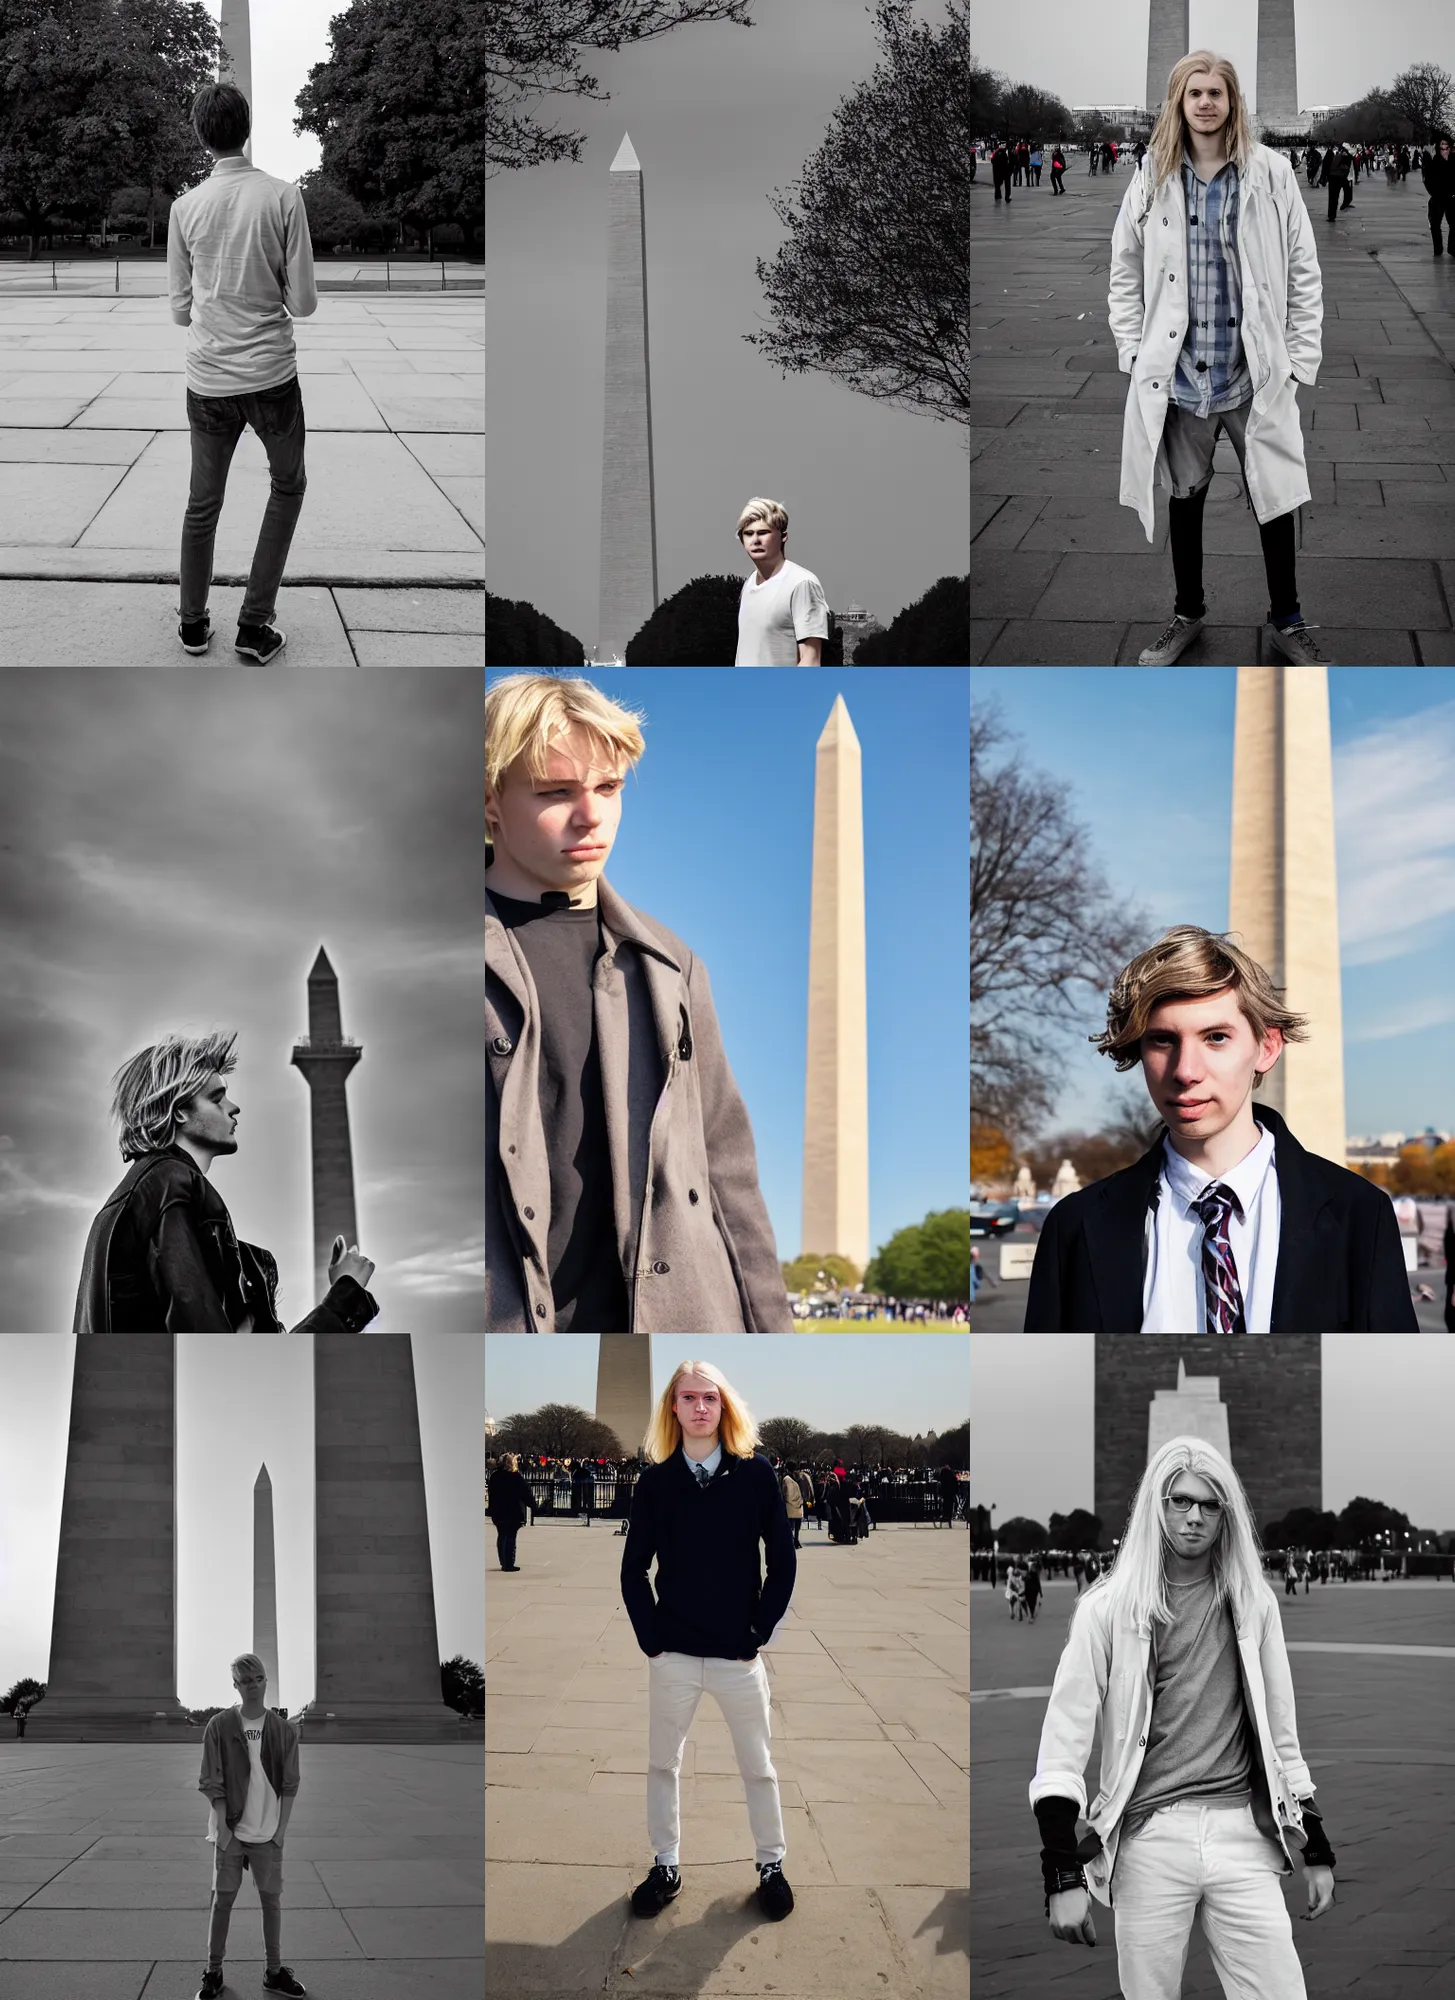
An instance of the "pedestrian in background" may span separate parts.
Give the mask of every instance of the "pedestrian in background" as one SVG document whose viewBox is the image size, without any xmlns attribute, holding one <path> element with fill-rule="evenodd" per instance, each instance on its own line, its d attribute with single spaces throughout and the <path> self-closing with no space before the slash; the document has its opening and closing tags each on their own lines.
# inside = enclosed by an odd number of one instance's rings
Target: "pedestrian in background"
<svg viewBox="0 0 1455 2000">
<path fill-rule="evenodd" d="M 1428 215 L 1435 255 L 1443 255 L 1445 251 L 1441 225 L 1449 224 L 1449 245 L 1451 254 L 1455 254 L 1455 160 L 1449 135 L 1440 135 L 1435 153 L 1423 160 L 1422 177 L 1428 196 Z"/>
<path fill-rule="evenodd" d="M 938 1480 L 944 1521 L 947 1526 L 953 1526 L 958 1494 L 958 1481 L 955 1469 L 946 1463 L 939 1471 Z"/>
<path fill-rule="evenodd" d="M 1042 1593 L 1042 1581 L 1036 1560 L 1032 1557 L 1028 1563 L 1023 1586 L 1025 1606 L 1030 1622 L 1035 1622 Z"/>
<path fill-rule="evenodd" d="M 1351 179 L 1352 165 L 1347 148 L 1343 146 L 1331 146 L 1325 155 L 1320 174 L 1320 184 L 1328 187 L 1328 221 L 1332 223 L 1340 209 L 1339 197 L 1342 190 L 1342 209 L 1353 207 Z"/>
<path fill-rule="evenodd" d="M 1011 199 L 1010 189 L 1012 170 L 1012 164 L 1008 139 L 1003 138 L 997 142 L 991 156 L 991 162 L 995 201 L 1000 202 L 1003 194 L 1007 204 Z"/>
<path fill-rule="evenodd" d="M 804 1515 L 804 1504 L 802 1488 L 792 1469 L 785 1467 L 779 1482 L 784 1499 L 787 1515 L 793 1536 L 793 1545 L 796 1551 L 800 1546 L 801 1529 Z"/>
<path fill-rule="evenodd" d="M 518 1470 L 519 1460 L 515 1453 L 506 1453 L 487 1484 L 487 1510 L 495 1528 L 498 1560 L 501 1572 L 512 1573 L 518 1569 L 516 1558 L 516 1541 L 519 1530 L 526 1522 L 531 1506 L 531 1490 Z"/>
<path fill-rule="evenodd" d="M 1024 1578 L 1017 1559 L 1012 1557 L 1005 1584 L 1005 1595 L 1009 1609 L 1009 1616 L 1013 1622 L 1022 1617 L 1024 1612 Z"/>
<path fill-rule="evenodd" d="M 1043 154 L 1040 142 L 1035 142 L 1029 157 L 1029 165 L 1036 186 L 1040 185 L 1043 162 Z"/>
<path fill-rule="evenodd" d="M 1100 147 L 1099 142 L 1092 142 L 1088 150 L 1089 164 L 1089 174 L 1094 174 L 1098 172 L 1099 164 Z"/>
</svg>

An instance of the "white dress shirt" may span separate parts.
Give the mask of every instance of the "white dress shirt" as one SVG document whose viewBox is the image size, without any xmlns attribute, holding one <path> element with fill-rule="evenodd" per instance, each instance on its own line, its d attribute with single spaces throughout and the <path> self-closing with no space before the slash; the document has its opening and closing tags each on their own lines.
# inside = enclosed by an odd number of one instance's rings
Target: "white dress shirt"
<svg viewBox="0 0 1455 2000">
<path fill-rule="evenodd" d="M 1228 1235 L 1243 1301 L 1247 1333 L 1268 1334 L 1281 1227 L 1281 1205 L 1272 1128 L 1260 1127 L 1258 1143 L 1232 1170 L 1212 1177 L 1185 1161 L 1165 1136 L 1158 1206 L 1147 1216 L 1147 1263 L 1144 1283 L 1142 1332 L 1203 1333 L 1206 1323 L 1202 1252 L 1205 1224 L 1189 1206 L 1217 1184 L 1227 1187 L 1237 1198 L 1240 1208 L 1231 1212 Z"/>
<path fill-rule="evenodd" d="M 722 1447 L 720 1441 L 704 1459 L 694 1461 L 683 1448 L 683 1455 L 695 1477 L 699 1477 L 696 1468 L 700 1465 L 710 1477 L 714 1475 L 722 1462 Z"/>
</svg>

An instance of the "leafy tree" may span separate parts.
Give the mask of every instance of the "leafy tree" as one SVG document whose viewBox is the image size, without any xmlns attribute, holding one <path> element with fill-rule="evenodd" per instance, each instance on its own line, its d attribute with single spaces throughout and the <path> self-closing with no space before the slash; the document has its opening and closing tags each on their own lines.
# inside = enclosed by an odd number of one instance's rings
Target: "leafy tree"
<svg viewBox="0 0 1455 2000">
<path fill-rule="evenodd" d="M 459 1654 L 440 1664 L 442 1698 L 447 1706 L 466 1716 L 483 1716 L 485 1701 L 485 1679 L 480 1665 Z"/>
<path fill-rule="evenodd" d="M 1362 1547 L 1372 1543 L 1377 1535 L 1384 1534 L 1402 1539 L 1404 1532 L 1414 1527 L 1406 1514 L 1363 1496 L 1356 1496 L 1337 1516 L 1338 1545 Z"/>
<path fill-rule="evenodd" d="M 1030 1554 L 1047 1546 L 1047 1530 L 1041 1523 L 1027 1517 L 1013 1517 L 1000 1525 L 996 1537 L 1002 1551 L 1015 1554 Z"/>
<path fill-rule="evenodd" d="M 998 130 L 1031 138 L 1041 134 L 1061 135 L 1073 129 L 1074 122 L 1071 110 L 1053 93 L 1049 93 L 1032 84 L 1019 83 L 1006 90 L 1000 101 Z"/>
<path fill-rule="evenodd" d="M 816 1433 L 811 1425 L 795 1417 L 774 1417 L 760 1423 L 759 1430 L 763 1448 L 776 1454 L 784 1460 L 796 1463 L 808 1456 Z"/>
<path fill-rule="evenodd" d="M 915 19 L 911 0 L 875 0 L 874 13 L 882 57 L 872 77 L 838 107 L 822 144 L 789 192 L 769 199 L 788 236 L 769 265 L 760 259 L 756 268 L 775 321 L 768 331 L 743 336 L 784 373 L 824 372 L 868 397 L 968 425 L 970 388 L 969 224 L 969 0 L 946 0 L 946 19 L 938 27 Z"/>
<path fill-rule="evenodd" d="M 822 1270 L 840 1289 L 856 1289 L 862 1274 L 852 1261 L 835 1253 L 820 1255 L 805 1251 L 796 1259 L 782 1265 L 786 1287 L 791 1293 L 817 1289 L 818 1274 Z"/>
<path fill-rule="evenodd" d="M 23 1676 L 15 1681 L 0 1701 L 0 1712 L 12 1715 L 18 1702 L 27 1701 L 33 1704 L 44 1698 L 46 1691 L 46 1683 L 29 1676 Z"/>
<path fill-rule="evenodd" d="M 1065 1550 L 1097 1549 L 1101 1546 L 1102 1518 L 1087 1510 L 1078 1508 L 1064 1516 L 1053 1512 L 1049 1518 L 1049 1545 Z"/>
<path fill-rule="evenodd" d="M 583 644 L 528 602 L 503 599 L 486 592 L 486 659 L 490 667 L 570 665 L 584 665 L 585 655 Z"/>
<path fill-rule="evenodd" d="M 624 649 L 626 665 L 723 666 L 732 664 L 737 652 L 737 614 L 743 579 L 738 576 L 704 574 L 690 581 L 656 607 Z"/>
<path fill-rule="evenodd" d="M 903 609 L 885 630 L 868 633 L 855 652 L 854 665 L 969 665 L 969 578 L 948 576 L 939 579 L 919 600 Z"/>
<path fill-rule="evenodd" d="M 1281 1519 L 1264 1524 L 1261 1539 L 1266 1549 L 1285 1549 L 1296 1546 L 1322 1551 L 1338 1546 L 1338 1518 L 1334 1512 L 1304 1507 L 1294 1509 Z"/>
<path fill-rule="evenodd" d="M 968 1297 L 970 1252 L 969 1209 L 952 1209 L 928 1214 L 922 1223 L 901 1228 L 876 1254 L 866 1270 L 864 1284 L 867 1290 L 898 1298 L 924 1298 L 960 1302 Z"/>
<path fill-rule="evenodd" d="M 976 1122 L 972 1117 L 970 1144 L 970 1173 L 972 1184 L 1004 1182 L 1011 1178 L 1015 1167 L 1015 1154 L 1004 1133 L 993 1124 Z"/>
<path fill-rule="evenodd" d="M 578 1406 L 550 1402 L 534 1411 L 508 1416 L 498 1427 L 492 1443 L 497 1457 L 509 1450 L 525 1456 L 541 1455 L 552 1458 L 613 1457 L 634 1455 L 641 1440 L 620 1440 L 610 1427 Z"/>
<path fill-rule="evenodd" d="M 1452 93 L 1451 74 L 1436 63 L 1425 62 L 1414 65 L 1397 75 L 1388 92 L 1388 99 L 1394 110 L 1409 120 L 1418 139 L 1426 139 L 1446 128 Z"/>
<path fill-rule="evenodd" d="M 479 13 L 488 26 L 484 92 L 489 173 L 565 159 L 579 163 L 584 142 L 581 133 L 560 132 L 540 123 L 529 106 L 548 96 L 610 101 L 596 79 L 582 70 L 580 50 L 613 52 L 693 23 L 720 21 L 752 26 L 747 0 L 491 0 Z"/>
</svg>

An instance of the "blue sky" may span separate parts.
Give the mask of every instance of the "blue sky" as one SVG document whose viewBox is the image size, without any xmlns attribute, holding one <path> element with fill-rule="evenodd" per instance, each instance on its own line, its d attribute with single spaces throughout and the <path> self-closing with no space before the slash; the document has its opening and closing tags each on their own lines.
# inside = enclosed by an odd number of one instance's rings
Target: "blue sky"
<svg viewBox="0 0 1455 2000">
<path fill-rule="evenodd" d="M 879 1421 L 911 1436 L 947 1431 L 964 1422 L 969 1412 L 969 1337 L 949 1335 L 831 1335 L 831 1345 L 791 1336 L 653 1336 L 652 1343 L 652 1390 L 658 1396 L 683 1360 L 706 1360 L 718 1367 L 747 1403 L 759 1423 L 773 1416 L 795 1416 L 825 1429 Z M 594 1410 L 598 1348 L 597 1337 L 486 1336 L 486 1404 L 494 1421 L 554 1401 Z"/>
<path fill-rule="evenodd" d="M 1455 673 L 1435 668 L 1333 668 L 1329 672 L 1339 882 L 1347 1128 L 1351 1134 L 1455 1129 Z M 1178 668 L 1129 674 L 1119 669 L 972 669 L 972 702 L 998 701 L 1030 764 L 1066 781 L 1072 813 L 1085 824 L 1114 890 L 1148 908 L 1153 936 L 1177 921 L 1227 928 L 1235 668 Z M 1055 1127 L 1097 1126 L 1116 1099 L 1148 1108 L 1138 1071 L 1118 1079 L 1107 1061 L 1070 1035 Z M 1088 995 L 1086 1033 L 1101 1027 L 1103 1014 Z"/>
<path fill-rule="evenodd" d="M 252 1645 L 252 1493 L 259 1469 L 266 1462 L 273 1487 L 279 1621 L 279 1690 L 274 1698 L 291 1709 L 312 1696 L 314 1667 L 313 1570 L 313 1379 L 311 1338 L 180 1336 L 177 1355 L 178 1693 L 189 1707 L 231 1701 L 228 1662 Z M 22 1674 L 47 1675 L 75 1344 L 69 1335 L 0 1335 L 0 1693 Z M 478 1337 L 415 1338 L 412 1344 L 423 1453 L 440 1658 L 460 1652 L 483 1663 L 483 1574 L 481 1529 L 481 1351 Z M 225 1435 L 220 1440 L 214 1414 L 228 1411 Z"/>
<path fill-rule="evenodd" d="M 707 965 L 730 1063 L 750 1112 L 764 1193 L 782 1257 L 799 1253 L 812 825 L 815 746 L 837 694 L 843 693 L 863 754 L 868 980 L 871 1242 L 877 1249 L 896 1229 L 968 1200 L 968 1001 L 964 912 L 968 905 L 967 677 L 961 670 L 892 668 L 807 672 L 645 668 L 597 670 L 589 677 L 613 698 L 645 713 L 646 755 L 626 787 L 621 831 L 606 877 L 617 891 L 682 937 Z"/>
<path fill-rule="evenodd" d="M 1455 1528 L 1455 1471 L 1448 1445 L 1448 1415 L 1455 1392 L 1455 1341 L 1411 1335 L 1325 1335 L 1322 1344 L 1323 1508 L 1338 1511 L 1357 1495 L 1375 1498 L 1408 1514 L 1417 1526 L 1442 1532 Z M 974 1335 L 972 1346 L 974 1414 L 971 1460 L 973 1502 L 995 1506 L 998 1522 L 1019 1514 L 1045 1522 L 1050 1514 L 1093 1504 L 1094 1337 L 1089 1335 Z"/>
</svg>

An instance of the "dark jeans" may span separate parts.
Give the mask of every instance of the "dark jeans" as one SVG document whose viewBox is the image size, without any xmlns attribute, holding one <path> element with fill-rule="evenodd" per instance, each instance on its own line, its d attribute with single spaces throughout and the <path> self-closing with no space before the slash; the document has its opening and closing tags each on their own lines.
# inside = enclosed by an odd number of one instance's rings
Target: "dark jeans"
<svg viewBox="0 0 1455 2000">
<path fill-rule="evenodd" d="M 180 571 L 182 620 L 199 621 L 206 612 L 217 523 L 223 502 L 230 464 L 243 428 L 250 424 L 264 445 L 269 461 L 271 487 L 238 623 L 261 626 L 270 622 L 306 489 L 304 458 L 306 430 L 300 387 L 296 377 L 263 392 L 227 397 L 203 397 L 186 390 L 192 450 L 191 480 L 182 533 Z"/>
<path fill-rule="evenodd" d="M 1339 207 L 1339 190 L 1343 190 L 1342 208 L 1347 208 L 1352 205 L 1352 184 L 1348 176 L 1337 179 L 1333 179 L 1328 182 L 1328 220 L 1333 220 Z"/>
<path fill-rule="evenodd" d="M 800 1540 L 802 1521 L 801 1517 L 792 1519 L 790 1523 L 793 1531 L 793 1545 L 796 1550 L 801 1546 Z"/>
<path fill-rule="evenodd" d="M 1443 249 L 1442 234 L 1442 224 L 1448 225 L 1450 234 L 1450 250 L 1455 254 L 1455 196 L 1431 196 L 1427 204 L 1428 219 L 1435 249 Z"/>
<path fill-rule="evenodd" d="M 1205 485 L 1185 499 L 1173 497 L 1169 500 L 1170 537 L 1176 587 L 1175 612 L 1189 619 L 1206 615 L 1202 576 L 1203 560 L 1203 514 L 1209 485 Z M 1259 525 L 1270 599 L 1270 620 L 1300 611 L 1296 578 L 1294 514 L 1293 510 Z"/>
<path fill-rule="evenodd" d="M 1058 169 L 1053 167 L 1051 171 L 1051 185 L 1054 192 L 1064 194 L 1064 186 L 1063 181 L 1064 169 Z"/>
<path fill-rule="evenodd" d="M 500 1567 L 504 1569 L 516 1568 L 516 1543 L 519 1530 L 517 1525 L 505 1526 L 501 1525 L 496 1528 L 497 1551 Z"/>
</svg>

